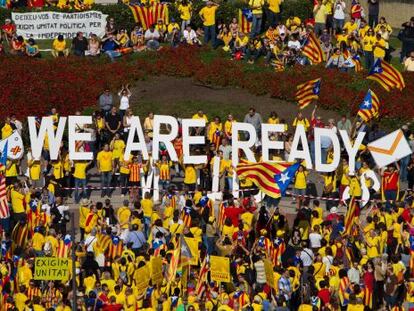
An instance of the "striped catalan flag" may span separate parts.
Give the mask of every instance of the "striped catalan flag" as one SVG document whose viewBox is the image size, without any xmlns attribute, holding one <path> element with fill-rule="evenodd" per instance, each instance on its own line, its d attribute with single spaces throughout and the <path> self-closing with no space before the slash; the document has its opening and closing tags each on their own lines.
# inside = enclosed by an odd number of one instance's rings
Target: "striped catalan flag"
<svg viewBox="0 0 414 311">
<path fill-rule="evenodd" d="M 367 79 L 376 81 L 382 85 L 388 92 L 395 88 L 401 90 L 405 87 L 405 83 L 404 79 L 401 74 L 398 70 L 388 63 L 380 59 L 378 59 L 375 63 L 368 75 Z"/>
<path fill-rule="evenodd" d="M 302 52 L 309 60 L 312 64 L 318 64 L 322 62 L 324 58 L 324 54 L 319 41 L 314 32 L 310 32 L 307 39 L 303 46 Z"/>
<path fill-rule="evenodd" d="M 25 250 L 28 240 L 28 232 L 29 234 L 28 226 L 26 223 L 20 222 L 18 223 L 17 223 L 13 229 L 11 237 L 12 239 L 13 245 L 12 249 L 13 253 L 16 247 L 20 247 Z"/>
<path fill-rule="evenodd" d="M 364 303 L 365 307 L 370 308 L 368 309 L 372 310 L 373 298 L 373 289 L 366 286 L 364 289 Z"/>
<path fill-rule="evenodd" d="M 353 196 L 350 201 L 347 212 L 345 216 L 344 226 L 345 228 L 345 232 L 343 232 L 347 235 L 351 235 L 352 229 L 352 227 L 354 223 L 354 218 L 358 216 L 359 216 L 360 213 L 359 204 Z"/>
<path fill-rule="evenodd" d="M 272 163 L 260 162 L 244 165 L 237 165 L 236 172 L 239 178 L 244 178 L 249 179 L 262 191 L 268 196 L 273 198 L 277 198 L 281 197 L 281 193 L 278 185 L 275 180 L 276 176 L 285 170 L 291 164 L 287 163 Z"/>
<path fill-rule="evenodd" d="M 0 219 L 6 219 L 10 217 L 10 211 L 8 202 L 7 197 L 6 178 L 4 175 L 0 176 Z"/>
<path fill-rule="evenodd" d="M 372 119 L 378 117 L 379 113 L 380 104 L 379 100 L 377 96 L 373 91 L 369 90 L 368 91 L 363 102 L 360 104 L 358 112 L 358 116 L 365 122 L 367 122 Z"/>
<path fill-rule="evenodd" d="M 340 282 L 338 294 L 340 302 L 340 303 L 342 306 L 346 306 L 348 303 L 348 297 L 347 293 L 349 289 L 350 283 L 349 279 L 347 276 L 340 279 Z"/>
<path fill-rule="evenodd" d="M 141 5 L 129 5 L 130 8 L 133 15 L 134 19 L 138 24 L 139 21 L 144 29 L 148 29 L 150 25 L 155 24 L 159 19 L 163 20 L 165 24 L 169 24 L 169 12 L 167 4 L 156 3 L 149 7 Z"/>
<path fill-rule="evenodd" d="M 240 9 L 239 12 L 239 19 L 240 31 L 246 34 L 251 32 L 252 23 L 253 15 L 251 9 L 247 8 L 243 9 Z"/>
<path fill-rule="evenodd" d="M 198 298 L 200 299 L 206 291 L 206 287 L 207 277 L 209 270 L 209 257 L 210 256 L 206 255 L 201 266 L 198 276 L 195 292 Z"/>
<path fill-rule="evenodd" d="M 167 274 L 167 280 L 170 282 L 174 280 L 179 266 L 179 263 L 181 255 L 181 238 L 178 242 L 178 244 L 174 250 L 168 267 Z"/>
<path fill-rule="evenodd" d="M 313 100 L 318 100 L 319 98 L 321 82 L 321 78 L 311 80 L 297 86 L 296 99 L 298 103 L 299 109 L 303 109 L 309 105 Z"/>
<path fill-rule="evenodd" d="M 277 238 L 270 252 L 272 263 L 273 261 L 274 266 L 279 267 L 282 265 L 282 256 L 286 249 L 286 247 L 285 243 L 282 238 Z"/>
</svg>

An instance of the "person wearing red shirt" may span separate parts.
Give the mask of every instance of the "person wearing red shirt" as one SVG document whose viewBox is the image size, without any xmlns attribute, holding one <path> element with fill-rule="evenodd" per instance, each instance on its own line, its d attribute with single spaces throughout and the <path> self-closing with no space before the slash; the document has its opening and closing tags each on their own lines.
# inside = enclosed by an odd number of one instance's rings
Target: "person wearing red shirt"
<svg viewBox="0 0 414 311">
<path fill-rule="evenodd" d="M 16 32 L 16 28 L 15 24 L 12 23 L 11 19 L 5 19 L 5 23 L 1 28 L 1 32 L 4 36 L 7 42 L 10 42 L 13 36 Z"/>
<path fill-rule="evenodd" d="M 327 287 L 326 289 L 327 285 L 326 281 L 322 280 L 319 284 L 320 285 L 320 289 L 318 293 L 318 299 L 319 297 L 323 305 L 325 305 L 329 304 L 330 300 L 330 292 L 328 288 Z"/>
<path fill-rule="evenodd" d="M 393 165 L 386 167 L 388 168 L 384 170 L 383 169 L 381 173 L 382 181 L 381 179 L 382 185 L 383 198 L 386 202 L 386 207 L 390 209 L 390 202 L 394 202 L 398 199 L 399 183 L 399 166 L 397 162 L 394 167 L 394 165 Z"/>
<path fill-rule="evenodd" d="M 104 311 L 119 311 L 123 309 L 123 305 L 121 304 L 117 304 L 116 302 L 116 298 L 115 296 L 111 296 L 109 299 L 109 303 L 105 304 L 102 309 Z"/>
<path fill-rule="evenodd" d="M 233 200 L 231 198 L 228 203 L 229 203 L 229 206 L 225 209 L 224 214 L 225 218 L 230 218 L 234 227 L 238 227 L 239 223 L 239 216 L 245 212 L 243 208 L 237 207 L 234 204 Z"/>
</svg>

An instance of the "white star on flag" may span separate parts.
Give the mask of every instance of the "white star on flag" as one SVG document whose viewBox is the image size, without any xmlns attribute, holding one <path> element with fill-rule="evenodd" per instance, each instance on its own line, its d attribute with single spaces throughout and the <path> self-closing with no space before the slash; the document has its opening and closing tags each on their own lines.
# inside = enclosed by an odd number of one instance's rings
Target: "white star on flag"
<svg viewBox="0 0 414 311">
<path fill-rule="evenodd" d="M 289 174 L 288 172 L 286 173 L 281 173 L 280 182 L 284 184 L 289 180 Z"/>
<path fill-rule="evenodd" d="M 380 72 L 380 67 L 375 67 L 374 70 L 374 72 Z"/>
<path fill-rule="evenodd" d="M 365 107 L 369 107 L 370 106 L 370 102 L 367 100 L 368 101 L 364 101 L 364 105 Z"/>
</svg>

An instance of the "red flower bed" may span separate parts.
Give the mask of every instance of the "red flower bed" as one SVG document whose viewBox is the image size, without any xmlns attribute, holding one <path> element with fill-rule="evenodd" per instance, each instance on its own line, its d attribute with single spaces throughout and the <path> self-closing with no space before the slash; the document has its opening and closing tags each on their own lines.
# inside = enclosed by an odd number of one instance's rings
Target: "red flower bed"
<svg viewBox="0 0 414 311">
<path fill-rule="evenodd" d="M 274 97 L 294 101 L 296 86 L 301 83 L 319 77 L 323 78 L 319 105 L 324 108 L 343 112 L 348 111 L 355 113 L 369 86 L 378 95 L 382 104 L 381 116 L 399 120 L 411 120 L 414 116 L 414 74 L 404 73 L 406 88 L 401 92 L 397 90 L 387 93 L 378 83 L 366 80 L 363 74 L 349 74 L 326 69 L 322 66 L 299 66 L 282 72 L 250 71 L 240 62 L 217 58 L 208 63 L 202 61 L 204 49 L 180 47 L 176 49 L 164 48 L 160 52 L 148 54 L 137 59 L 129 57 L 114 63 L 76 58 L 49 60 L 38 60 L 23 58 L 0 58 L 0 78 L 2 82 L 2 90 L 0 94 L 0 102 L 4 108 L 0 113 L 1 118 L 13 112 L 22 117 L 33 115 L 41 115 L 54 106 L 63 114 L 70 114 L 88 107 L 96 107 L 97 97 L 105 86 L 115 89 L 124 83 L 141 79 L 148 75 L 167 75 L 181 77 L 192 77 L 200 83 L 225 87 L 230 86 L 244 88 L 256 95 L 269 94 Z"/>
</svg>

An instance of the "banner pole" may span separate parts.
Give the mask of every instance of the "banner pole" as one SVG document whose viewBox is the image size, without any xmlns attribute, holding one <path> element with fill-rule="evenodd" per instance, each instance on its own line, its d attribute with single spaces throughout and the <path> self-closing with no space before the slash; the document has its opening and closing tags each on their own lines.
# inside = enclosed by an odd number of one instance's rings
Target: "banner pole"
<svg viewBox="0 0 414 311">
<path fill-rule="evenodd" d="M 76 237 L 75 232 L 75 224 L 74 222 L 75 214 L 73 211 L 71 214 L 71 232 L 72 248 L 71 246 L 72 252 L 72 256 L 71 254 L 72 260 L 72 290 L 73 294 L 72 301 L 72 311 L 77 311 L 77 294 L 76 273 L 76 254 L 75 249 L 76 251 L 75 244 Z"/>
</svg>

